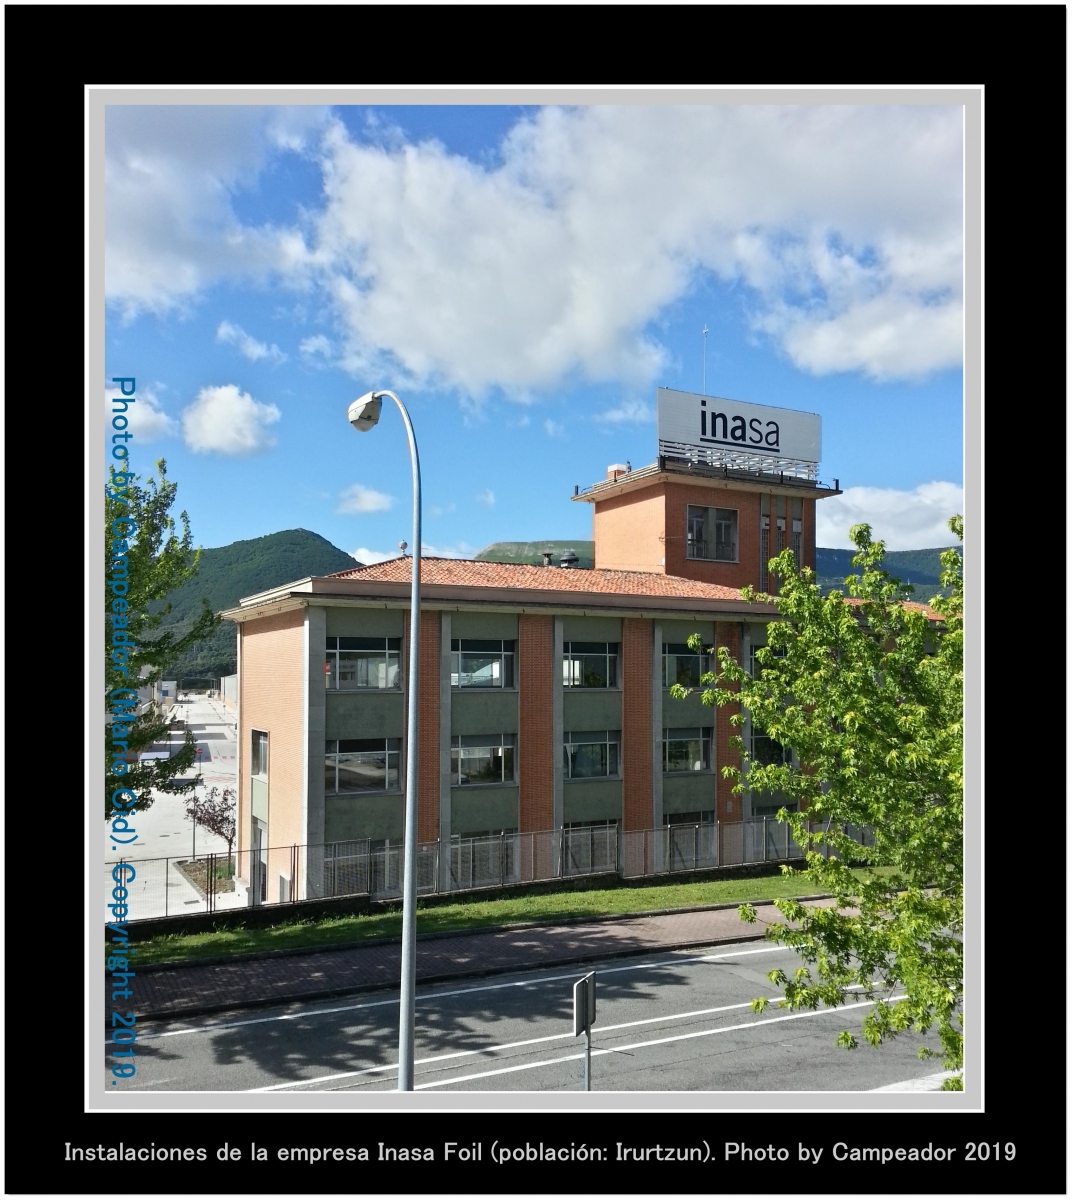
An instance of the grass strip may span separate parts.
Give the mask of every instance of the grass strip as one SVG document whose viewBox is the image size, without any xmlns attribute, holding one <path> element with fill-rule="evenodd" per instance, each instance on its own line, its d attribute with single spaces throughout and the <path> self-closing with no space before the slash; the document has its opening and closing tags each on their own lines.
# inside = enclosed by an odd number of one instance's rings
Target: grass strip
<svg viewBox="0 0 1072 1200">
<path fill-rule="evenodd" d="M 736 903 L 812 894 L 816 887 L 804 874 L 637 887 L 617 887 L 597 890 L 469 901 L 425 907 L 417 903 L 417 935 L 437 932 L 466 931 L 521 922 L 539 922 L 655 911 L 719 903 Z M 319 949 L 353 944 L 372 938 L 401 935 L 401 912 L 388 911 L 251 929 L 237 928 L 186 935 L 163 935 L 137 943 L 135 965 L 192 962 L 202 959 L 276 950 Z"/>
</svg>

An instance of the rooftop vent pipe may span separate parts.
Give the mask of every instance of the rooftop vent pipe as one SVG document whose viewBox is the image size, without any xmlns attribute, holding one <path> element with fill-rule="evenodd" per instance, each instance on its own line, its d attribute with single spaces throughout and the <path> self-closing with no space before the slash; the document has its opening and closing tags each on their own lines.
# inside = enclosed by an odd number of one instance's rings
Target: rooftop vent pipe
<svg viewBox="0 0 1072 1200">
<path fill-rule="evenodd" d="M 574 553 L 572 549 L 568 549 L 560 556 L 560 566 L 563 568 L 570 568 L 575 567 L 578 561 L 578 556 Z"/>
</svg>

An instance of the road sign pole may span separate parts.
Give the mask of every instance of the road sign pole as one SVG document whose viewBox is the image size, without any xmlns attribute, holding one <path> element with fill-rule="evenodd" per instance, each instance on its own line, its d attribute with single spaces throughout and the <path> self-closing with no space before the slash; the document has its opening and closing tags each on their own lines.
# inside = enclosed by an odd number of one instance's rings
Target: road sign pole
<svg viewBox="0 0 1072 1200">
<path fill-rule="evenodd" d="M 586 1029 L 584 1033 L 585 1059 L 584 1057 L 584 1090 L 587 1092 L 591 1090 L 590 1083 L 591 1079 L 590 1068 L 590 1031 Z"/>
<path fill-rule="evenodd" d="M 590 1028 L 594 1024 L 596 1013 L 595 974 L 593 971 L 575 983 L 573 991 L 574 1011 L 574 1036 L 584 1036 L 584 1091 L 590 1091 L 590 1059 L 591 1055 L 590 1038 Z"/>
</svg>

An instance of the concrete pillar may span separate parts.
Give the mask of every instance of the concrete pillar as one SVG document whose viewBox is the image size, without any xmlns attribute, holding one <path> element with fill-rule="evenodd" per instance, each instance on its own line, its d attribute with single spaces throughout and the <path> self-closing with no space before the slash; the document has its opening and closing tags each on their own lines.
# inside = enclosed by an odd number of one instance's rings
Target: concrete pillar
<svg viewBox="0 0 1072 1200">
<path fill-rule="evenodd" d="M 450 880 L 451 794 L 451 614 L 444 610 L 440 615 L 439 704 L 439 836 L 440 840 L 439 879 L 440 890 L 449 890 Z"/>
<path fill-rule="evenodd" d="M 554 802 L 553 815 L 553 828 L 557 830 L 564 827 L 564 778 L 563 755 L 564 729 L 563 704 L 563 618 L 556 616 L 554 620 L 554 643 L 552 687 L 553 691 L 552 718 L 552 742 Z"/>
<path fill-rule="evenodd" d="M 739 730 L 730 724 L 729 717 L 738 711 L 739 705 L 732 704 L 718 707 L 716 711 L 714 752 L 718 768 L 716 776 L 716 819 L 720 821 L 740 821 L 742 816 L 740 797 L 733 794 L 734 780 L 722 778 L 721 768 L 726 765 L 739 767 L 741 762 L 739 751 L 729 746 L 729 738 L 738 734 Z M 736 661 L 741 662 L 742 623 L 715 622 L 715 657 L 717 662 L 718 647 L 725 646 Z"/>
<path fill-rule="evenodd" d="M 652 621 L 647 619 L 624 618 L 622 622 L 621 662 L 623 675 L 622 720 L 623 828 L 625 832 L 650 828 L 652 816 Z"/>
<path fill-rule="evenodd" d="M 322 848 L 325 832 L 324 766 L 326 725 L 326 688 L 324 670 L 326 658 L 326 608 L 310 606 L 305 609 L 303 658 L 304 664 L 304 723 L 303 798 L 301 828 L 305 846 L 319 848 L 307 851 L 298 872 L 305 877 L 292 882 L 296 897 L 311 898 L 322 894 Z"/>
<path fill-rule="evenodd" d="M 441 618 L 437 611 L 421 611 L 419 635 L 418 762 L 418 842 L 434 841 L 439 835 L 441 800 L 440 716 L 441 639 Z"/>
</svg>

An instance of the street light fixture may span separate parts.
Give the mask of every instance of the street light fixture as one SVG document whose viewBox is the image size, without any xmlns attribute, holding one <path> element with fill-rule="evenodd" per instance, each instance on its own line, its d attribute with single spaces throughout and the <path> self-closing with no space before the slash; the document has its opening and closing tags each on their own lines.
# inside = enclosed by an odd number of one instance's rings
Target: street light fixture
<svg viewBox="0 0 1072 1200">
<path fill-rule="evenodd" d="M 414 1087 L 415 985 L 416 948 L 415 943 L 416 873 L 418 801 L 417 783 L 418 701 L 419 566 L 421 542 L 421 490 L 418 451 L 409 414 L 400 399 L 391 390 L 370 391 L 351 403 L 347 411 L 347 419 L 360 433 L 372 429 L 379 421 L 382 397 L 390 397 L 399 408 L 407 434 L 412 470 L 413 514 L 407 734 L 406 792 L 404 836 L 402 939 L 399 1034 L 398 1091 L 412 1091 Z"/>
</svg>

